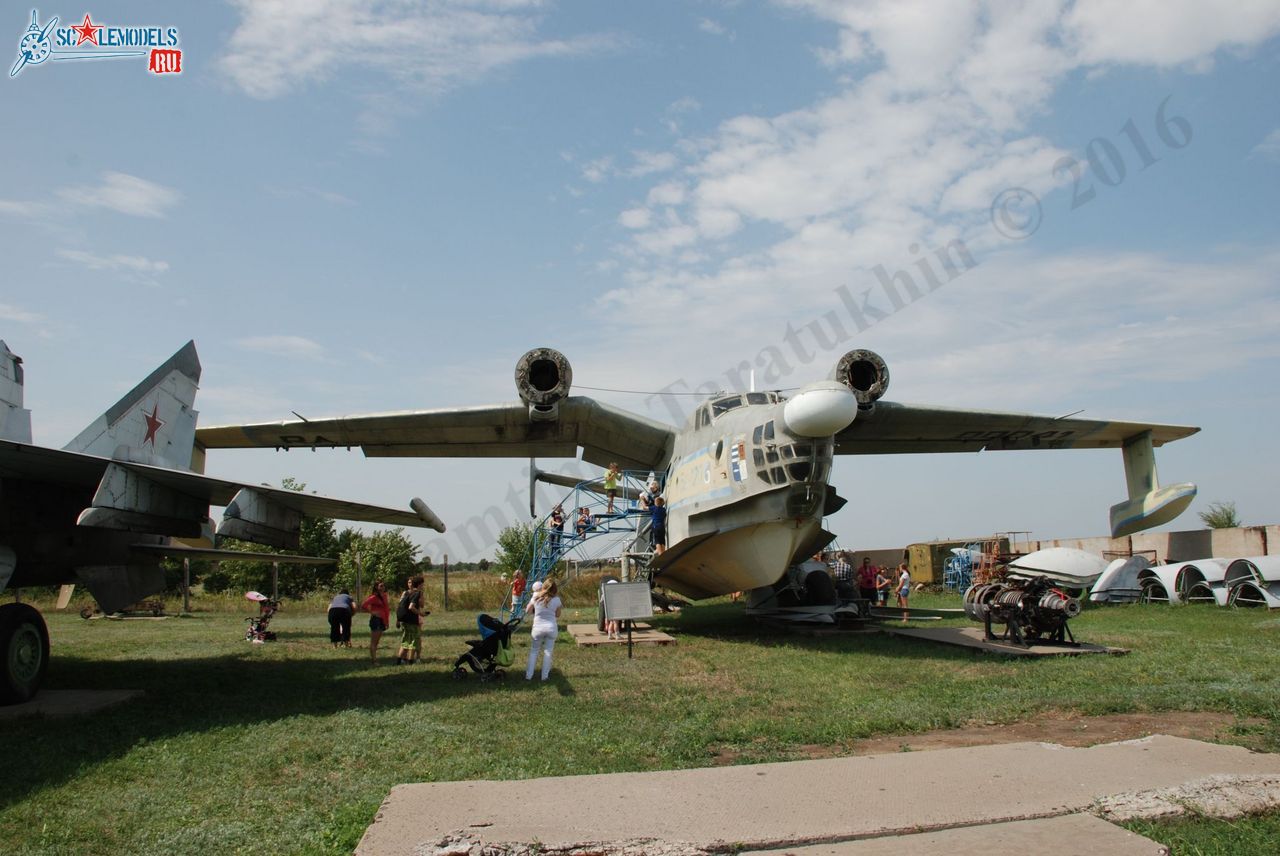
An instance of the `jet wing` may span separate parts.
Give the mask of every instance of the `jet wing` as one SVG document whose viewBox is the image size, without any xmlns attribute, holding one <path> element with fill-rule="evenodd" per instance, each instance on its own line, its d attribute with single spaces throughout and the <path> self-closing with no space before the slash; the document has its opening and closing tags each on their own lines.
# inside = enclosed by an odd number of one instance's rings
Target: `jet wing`
<svg viewBox="0 0 1280 856">
<path fill-rule="evenodd" d="M 624 469 L 658 469 L 668 462 L 675 432 L 670 427 L 586 397 L 572 396 L 559 403 L 559 417 L 553 421 L 531 421 L 528 406 L 519 403 L 463 408 L 381 413 L 315 420 L 205 427 L 197 430 L 197 443 L 205 448 L 307 448 L 360 447 L 368 457 L 576 457 L 581 446 L 583 459 L 603 467 L 616 460 Z"/>
<path fill-rule="evenodd" d="M 1198 433 L 1199 427 L 1066 418 L 924 406 L 881 401 L 868 413 L 860 412 L 854 422 L 836 436 L 835 453 L 844 455 L 960 452 L 1035 449 L 1123 448 L 1126 441 L 1149 432 L 1153 447 Z"/>
<path fill-rule="evenodd" d="M 266 496 L 276 503 L 307 516 L 415 527 L 425 527 L 429 524 L 412 511 L 395 509 L 261 485 L 254 485 L 220 479 L 201 474 L 146 465 L 123 463 L 126 468 L 137 472 L 149 480 L 189 496 L 197 496 L 208 501 L 209 505 L 226 506 L 244 487 Z"/>
<path fill-rule="evenodd" d="M 0 477 L 47 482 L 93 488 L 98 486 L 111 465 L 139 474 L 152 482 L 209 505 L 227 506 L 243 487 L 270 497 L 274 502 L 308 516 L 416 527 L 430 526 L 430 522 L 412 511 L 395 509 L 270 487 L 252 485 L 220 479 L 192 472 L 110 459 L 87 454 L 0 440 Z"/>
<path fill-rule="evenodd" d="M 192 547 L 170 542 L 166 544 L 136 544 L 129 547 L 132 551 L 155 554 L 172 558 L 200 560 L 231 560 L 277 562 L 284 564 L 317 565 L 334 564 L 339 560 L 328 558 L 285 554 L 250 552 L 212 548 Z"/>
<path fill-rule="evenodd" d="M 95 486 L 101 478 L 108 461 L 99 457 L 6 440 L 0 440 L 0 477 L 7 478 L 51 482 L 64 485 L 76 485 Z"/>
</svg>

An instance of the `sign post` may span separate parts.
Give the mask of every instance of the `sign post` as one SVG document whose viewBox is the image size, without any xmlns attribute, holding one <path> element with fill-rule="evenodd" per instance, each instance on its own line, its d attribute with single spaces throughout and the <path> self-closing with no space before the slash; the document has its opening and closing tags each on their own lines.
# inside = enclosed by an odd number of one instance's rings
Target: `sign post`
<svg viewBox="0 0 1280 856">
<path fill-rule="evenodd" d="M 633 658 L 632 619 L 650 618 L 653 613 L 651 590 L 648 582 L 627 583 L 609 582 L 603 586 L 604 609 L 606 620 L 623 620 L 627 621 L 628 659 Z"/>
</svg>

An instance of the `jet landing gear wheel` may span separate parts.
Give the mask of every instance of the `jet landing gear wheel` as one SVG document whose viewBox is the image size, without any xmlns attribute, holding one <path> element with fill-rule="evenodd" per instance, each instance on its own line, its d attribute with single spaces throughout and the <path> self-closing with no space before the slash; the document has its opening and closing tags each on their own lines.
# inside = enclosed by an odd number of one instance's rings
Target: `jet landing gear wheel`
<svg viewBox="0 0 1280 856">
<path fill-rule="evenodd" d="M 818 606 L 833 605 L 837 603 L 837 595 L 834 583 L 825 571 L 812 571 L 805 577 L 805 605 Z"/>
<path fill-rule="evenodd" d="M 28 701 L 36 694 L 46 674 L 49 658 L 49 638 L 47 628 L 39 612 L 27 604 L 11 603 L 0 606 L 0 704 L 13 704 Z"/>
</svg>

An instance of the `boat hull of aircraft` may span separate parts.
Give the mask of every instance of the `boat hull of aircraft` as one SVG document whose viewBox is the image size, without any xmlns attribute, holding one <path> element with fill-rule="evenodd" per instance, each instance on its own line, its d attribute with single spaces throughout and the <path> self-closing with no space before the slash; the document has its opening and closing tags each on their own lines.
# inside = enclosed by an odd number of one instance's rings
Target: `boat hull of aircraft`
<svg viewBox="0 0 1280 856">
<path fill-rule="evenodd" d="M 819 540 L 820 533 L 826 535 L 825 541 L 831 541 L 830 534 L 823 533 L 818 520 L 781 519 L 761 522 L 725 531 L 717 531 L 709 536 L 694 536 L 685 539 L 671 549 L 674 559 L 663 562 L 660 556 L 655 563 L 654 583 L 694 599 L 700 599 L 772 585 L 793 562 Z"/>
</svg>

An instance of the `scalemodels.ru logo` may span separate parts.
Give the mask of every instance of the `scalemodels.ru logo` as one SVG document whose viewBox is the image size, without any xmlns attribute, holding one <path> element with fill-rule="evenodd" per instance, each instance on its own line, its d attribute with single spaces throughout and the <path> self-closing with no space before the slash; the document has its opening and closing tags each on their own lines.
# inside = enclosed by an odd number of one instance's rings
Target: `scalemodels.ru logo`
<svg viewBox="0 0 1280 856">
<path fill-rule="evenodd" d="M 39 65 L 47 61 L 131 59 L 148 57 L 148 71 L 157 74 L 180 74 L 182 70 L 182 53 L 179 47 L 179 31 L 177 27 L 131 26 L 110 26 L 92 21 L 90 13 L 86 13 L 80 25 L 56 28 L 59 18 L 55 15 L 42 25 L 37 10 L 33 10 L 30 25 L 19 41 L 17 60 L 9 73 L 11 78 L 18 76 L 26 67 Z"/>
</svg>

